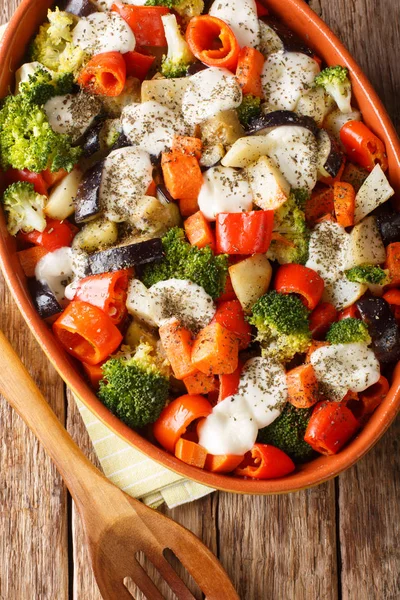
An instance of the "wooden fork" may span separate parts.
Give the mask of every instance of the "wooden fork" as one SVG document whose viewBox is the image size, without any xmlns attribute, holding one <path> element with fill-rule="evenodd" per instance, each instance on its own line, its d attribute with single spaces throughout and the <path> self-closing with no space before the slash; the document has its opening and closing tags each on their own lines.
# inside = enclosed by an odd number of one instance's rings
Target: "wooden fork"
<svg viewBox="0 0 400 600">
<path fill-rule="evenodd" d="M 124 584 L 124 578 L 131 578 L 148 600 L 164 600 L 162 595 L 134 556 L 139 552 L 143 552 L 156 568 L 180 600 L 194 600 L 194 597 L 166 559 L 163 553 L 165 549 L 171 549 L 200 587 L 208 600 L 238 600 L 238 596 L 226 573 L 217 559 L 195 535 L 165 516 L 125 494 L 102 475 L 84 455 L 60 423 L 8 341 L 0 331 L 0 391 L 43 445 L 59 470 L 75 502 L 83 522 L 95 578 L 104 600 L 132 600 L 132 596 Z"/>
</svg>

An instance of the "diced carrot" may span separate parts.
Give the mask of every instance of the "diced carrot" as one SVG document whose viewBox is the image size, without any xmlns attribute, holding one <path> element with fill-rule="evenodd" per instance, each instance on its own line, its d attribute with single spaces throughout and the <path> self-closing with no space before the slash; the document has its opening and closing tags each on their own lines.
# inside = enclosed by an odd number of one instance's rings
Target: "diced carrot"
<svg viewBox="0 0 400 600">
<path fill-rule="evenodd" d="M 192 337 L 190 331 L 184 328 L 177 319 L 173 319 L 160 327 L 159 333 L 162 344 L 168 360 L 170 363 L 175 377 L 180 380 L 193 375 L 197 372 L 197 368 L 191 363 L 192 341 Z"/>
<path fill-rule="evenodd" d="M 187 464 L 200 468 L 204 467 L 207 455 L 206 449 L 194 442 L 184 438 L 180 438 L 176 444 L 175 449 L 175 456 Z"/>
<path fill-rule="evenodd" d="M 336 222 L 336 218 L 330 213 L 328 213 L 317 219 L 314 223 L 316 225 L 320 223 L 327 222 L 327 221 L 332 222 Z"/>
<path fill-rule="evenodd" d="M 220 385 L 219 388 L 218 403 L 223 401 L 224 399 L 237 393 L 239 387 L 241 374 L 243 367 L 243 365 L 239 362 L 237 369 L 231 374 L 220 375 L 219 378 Z"/>
<path fill-rule="evenodd" d="M 87 364 L 89 363 L 82 362 L 82 366 L 93 388 L 97 390 L 99 388 L 99 384 L 103 377 L 102 364 L 92 365 Z"/>
<path fill-rule="evenodd" d="M 263 54 L 254 48 L 248 47 L 244 47 L 240 50 L 236 72 L 236 78 L 242 90 L 243 94 L 250 94 L 262 98 L 263 96 L 263 90 L 261 82 L 261 75 L 265 61 Z"/>
<path fill-rule="evenodd" d="M 329 343 L 325 341 L 313 340 L 307 351 L 305 359 L 305 364 L 309 364 L 310 362 L 311 355 L 318 349 L 322 347 L 330 345 L 329 344 Z"/>
<path fill-rule="evenodd" d="M 202 153 L 203 144 L 201 139 L 195 137 L 183 136 L 176 135 L 173 139 L 172 146 L 172 152 L 177 151 L 177 152 L 193 156 L 198 160 L 200 160 Z"/>
<path fill-rule="evenodd" d="M 357 193 L 368 176 L 369 172 L 365 169 L 361 167 L 350 162 L 347 162 L 344 169 L 341 179 L 342 182 L 346 182 L 351 184 Z"/>
<path fill-rule="evenodd" d="M 192 365 L 207 375 L 212 375 L 229 374 L 234 372 L 238 365 L 238 355 L 239 345 L 238 338 L 232 333 L 218 323 L 214 322 L 204 328 L 198 335 L 194 342 L 192 352 Z"/>
<path fill-rule="evenodd" d="M 48 250 L 40 246 L 34 246 L 32 247 L 18 252 L 17 255 L 22 268 L 26 276 L 30 278 L 35 276 L 35 270 L 38 262 L 47 254 L 48 254 Z"/>
<path fill-rule="evenodd" d="M 176 200 L 183 198 L 197 198 L 203 183 L 203 178 L 199 164 L 195 157 L 181 152 L 174 151 L 167 153 L 163 153 L 161 163 L 165 184 L 172 197 Z"/>
<path fill-rule="evenodd" d="M 214 455 L 208 454 L 204 466 L 205 470 L 216 473 L 227 473 L 231 472 L 241 463 L 244 458 L 244 455 L 240 456 L 236 455 Z"/>
<path fill-rule="evenodd" d="M 148 196 L 152 196 L 156 197 L 157 195 L 157 186 L 154 180 L 150 183 L 150 184 L 147 190 L 146 195 Z"/>
<path fill-rule="evenodd" d="M 318 402 L 318 382 L 313 368 L 311 364 L 304 364 L 287 372 L 288 400 L 292 405 L 298 408 L 307 408 L 312 406 Z"/>
<path fill-rule="evenodd" d="M 185 377 L 183 380 L 189 394 L 207 394 L 212 391 L 216 389 L 216 385 L 215 380 L 213 376 L 206 375 L 200 371 L 197 371 L 196 373 L 188 377 Z"/>
<path fill-rule="evenodd" d="M 199 211 L 199 207 L 198 203 L 197 198 L 190 198 L 184 197 L 179 200 L 179 206 L 181 214 L 184 217 L 189 217 Z"/>
<path fill-rule="evenodd" d="M 355 199 L 356 194 L 354 188 L 350 183 L 342 182 L 335 182 L 333 188 L 334 206 L 337 223 L 343 227 L 349 227 L 354 225 Z"/>
<path fill-rule="evenodd" d="M 387 301 L 390 305 L 399 306 L 400 306 L 400 290 L 396 289 L 392 289 L 388 291 L 383 295 L 383 299 Z"/>
<path fill-rule="evenodd" d="M 346 159 L 344 156 L 342 164 L 336 176 L 334 177 L 323 177 L 319 178 L 319 182 L 330 186 L 334 184 L 336 182 L 341 181 L 345 169 L 346 163 Z"/>
<path fill-rule="evenodd" d="M 185 220 L 184 225 L 185 232 L 188 239 L 191 244 L 201 248 L 208 246 L 209 245 L 214 251 L 215 245 L 215 241 L 214 234 L 209 223 L 205 218 L 201 211 L 198 211 Z"/>
<path fill-rule="evenodd" d="M 307 200 L 305 208 L 305 214 L 307 222 L 312 225 L 320 218 L 329 213 L 333 214 L 334 210 L 334 202 L 333 189 L 330 187 L 320 187 L 314 191 L 309 199 Z"/>
<path fill-rule="evenodd" d="M 386 267 L 389 271 L 389 276 L 391 280 L 391 286 L 400 285 L 400 242 L 395 242 L 388 245 L 386 249 Z"/>
</svg>

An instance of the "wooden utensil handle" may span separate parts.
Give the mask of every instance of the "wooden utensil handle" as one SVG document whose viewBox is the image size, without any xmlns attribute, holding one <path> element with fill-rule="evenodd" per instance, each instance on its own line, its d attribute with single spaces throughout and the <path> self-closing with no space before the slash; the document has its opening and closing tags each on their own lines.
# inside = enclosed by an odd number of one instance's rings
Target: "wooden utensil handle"
<svg viewBox="0 0 400 600">
<path fill-rule="evenodd" d="M 59 421 L 18 356 L 2 332 L 0 330 L 0 391 L 36 436 L 51 457 L 61 474 L 74 499 L 78 500 L 89 492 L 89 487 L 93 485 L 93 479 L 103 478 L 99 472 L 85 456 Z M 79 485 L 75 475 L 79 473 Z"/>
</svg>

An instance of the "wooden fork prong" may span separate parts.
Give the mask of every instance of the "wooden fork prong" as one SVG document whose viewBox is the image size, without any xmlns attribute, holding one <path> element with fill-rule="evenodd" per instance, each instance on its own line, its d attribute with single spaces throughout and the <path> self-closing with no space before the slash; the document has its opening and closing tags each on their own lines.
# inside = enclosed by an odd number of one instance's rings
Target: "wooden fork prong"
<svg viewBox="0 0 400 600">
<path fill-rule="evenodd" d="M 164 596 L 161 593 L 147 574 L 146 572 L 137 560 L 133 559 L 132 563 L 130 565 L 129 569 L 130 573 L 126 573 L 126 577 L 130 577 L 133 581 L 137 587 L 138 587 L 148 600 L 165 600 Z M 114 597 L 119 600 L 118 596 Z"/>
<path fill-rule="evenodd" d="M 153 564 L 158 570 L 171 589 L 175 593 L 179 600 L 195 600 L 195 598 L 182 580 L 170 564 L 163 555 L 158 553 L 153 553 L 150 559 Z"/>
<path fill-rule="evenodd" d="M 115 581 L 109 578 L 105 577 L 104 579 L 97 577 L 96 580 L 103 600 L 116 600 L 116 598 L 119 600 L 131 600 L 134 598 L 122 581 Z"/>
</svg>

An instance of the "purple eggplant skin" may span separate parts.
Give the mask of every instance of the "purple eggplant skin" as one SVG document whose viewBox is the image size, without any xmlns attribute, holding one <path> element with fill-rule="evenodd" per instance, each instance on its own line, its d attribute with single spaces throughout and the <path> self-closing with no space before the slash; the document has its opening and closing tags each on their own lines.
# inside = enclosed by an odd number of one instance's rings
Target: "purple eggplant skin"
<svg viewBox="0 0 400 600">
<path fill-rule="evenodd" d="M 268 15 L 260 19 L 273 29 L 282 41 L 284 48 L 287 52 L 297 52 L 305 54 L 311 57 L 315 54 L 312 49 L 307 46 L 299 37 L 275 17 Z"/>
<path fill-rule="evenodd" d="M 99 194 L 103 170 L 104 161 L 100 161 L 88 169 L 85 173 L 78 189 L 77 195 L 74 202 L 75 206 L 75 220 L 77 223 L 81 223 L 92 220 L 101 213 L 101 208 Z"/>
<path fill-rule="evenodd" d="M 155 238 L 141 242 L 112 248 L 92 254 L 89 258 L 89 264 L 90 274 L 94 275 L 133 267 L 138 265 L 142 265 L 159 260 L 163 257 L 163 247 L 161 238 Z"/>
<path fill-rule="evenodd" d="M 250 120 L 246 128 L 246 135 L 262 134 L 263 130 L 270 130 L 280 126 L 296 126 L 303 127 L 307 129 L 317 136 L 320 131 L 314 119 L 308 116 L 299 115 L 295 112 L 282 110 L 275 111 L 263 114 Z"/>
<path fill-rule="evenodd" d="M 323 162 L 322 166 L 330 177 L 337 177 L 343 163 L 343 154 L 335 140 L 323 129 L 318 132 L 319 155 L 321 151 L 321 146 L 324 151 L 322 156 Z"/>
<path fill-rule="evenodd" d="M 55 296 L 47 284 L 44 283 L 35 279 L 29 280 L 28 286 L 32 299 L 34 305 L 38 313 L 42 319 L 46 319 L 62 312 L 62 308 Z"/>
<path fill-rule="evenodd" d="M 156 188 L 157 192 L 157 196 L 160 195 L 163 201 L 168 204 L 169 204 L 175 201 L 174 200 L 168 190 L 164 184 L 158 184 Z"/>
<path fill-rule="evenodd" d="M 386 246 L 391 243 L 400 242 L 400 212 L 390 211 L 392 212 L 382 212 L 376 216 L 376 220 L 377 226 L 382 238 L 384 245 Z"/>
<path fill-rule="evenodd" d="M 369 333 L 372 339 L 372 348 L 379 362 L 383 364 L 388 364 L 397 362 L 400 358 L 400 331 L 389 304 L 383 298 L 371 297 L 362 297 L 356 304 L 362 319 L 368 326 Z"/>
<path fill-rule="evenodd" d="M 86 17 L 95 12 L 98 12 L 98 10 L 94 3 L 89 0 L 61 0 L 57 5 L 60 10 L 68 12 L 75 15 L 79 17 Z"/>
<path fill-rule="evenodd" d="M 132 146 L 131 142 L 130 142 L 123 132 L 122 132 L 114 143 L 110 150 L 110 153 L 116 150 L 131 146 Z"/>
<path fill-rule="evenodd" d="M 83 141 L 81 143 L 84 158 L 89 158 L 101 149 L 100 139 L 101 131 L 103 127 L 104 123 L 102 121 L 98 121 L 85 133 Z"/>
</svg>

